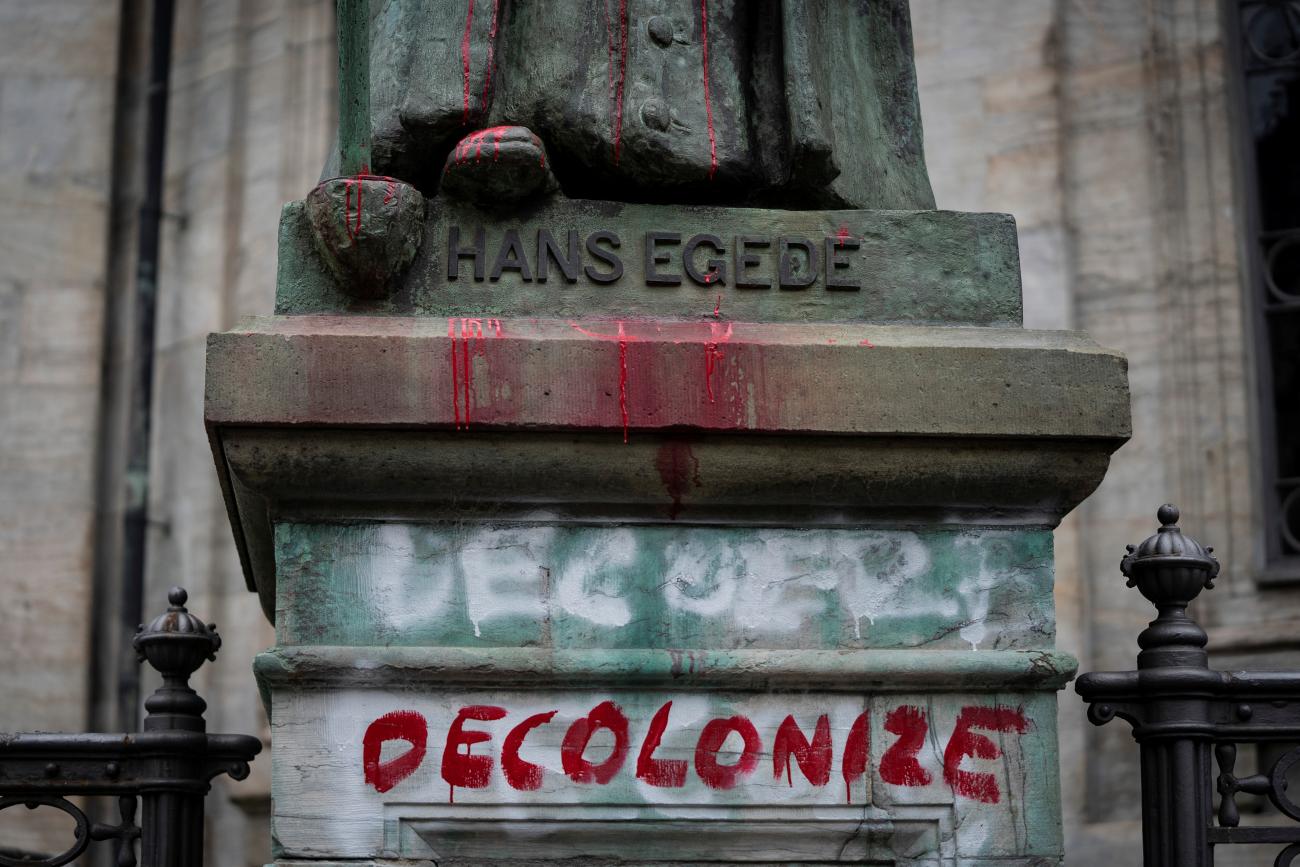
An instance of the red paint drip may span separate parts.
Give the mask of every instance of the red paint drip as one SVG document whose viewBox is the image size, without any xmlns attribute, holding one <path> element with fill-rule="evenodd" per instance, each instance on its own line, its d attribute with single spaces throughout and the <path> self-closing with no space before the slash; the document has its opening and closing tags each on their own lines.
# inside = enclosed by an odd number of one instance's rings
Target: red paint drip
<svg viewBox="0 0 1300 867">
<path fill-rule="evenodd" d="M 620 373 L 619 385 L 620 393 L 619 398 L 623 432 L 623 443 L 628 443 L 628 435 L 629 417 L 627 405 L 627 382 L 628 376 L 627 353 L 627 342 L 625 335 L 623 323 L 619 322 L 618 328 L 619 338 Z"/>
<path fill-rule="evenodd" d="M 709 323 L 712 339 L 705 344 L 705 381 L 708 398 L 710 403 L 715 403 L 715 396 L 713 388 L 713 375 L 715 368 L 719 368 L 719 364 L 724 357 L 723 352 L 719 349 L 719 345 L 728 342 L 732 335 L 732 324 L 728 323 L 726 331 L 722 333 L 720 323 Z"/>
<path fill-rule="evenodd" d="M 495 128 L 494 136 L 493 157 L 493 161 L 496 162 L 499 158 L 500 143 L 507 127 L 501 126 Z"/>
<path fill-rule="evenodd" d="M 362 221 L 362 181 L 363 177 L 360 173 L 355 179 L 345 179 L 345 227 L 350 237 L 355 240 L 360 233 Z M 355 188 L 355 212 L 352 202 L 352 193 Z"/>
<path fill-rule="evenodd" d="M 493 0 L 493 8 L 488 37 L 487 60 L 483 93 L 481 103 L 485 110 L 489 104 L 489 99 L 493 77 L 495 61 L 495 44 L 498 33 L 498 17 L 500 0 Z"/>
<path fill-rule="evenodd" d="M 618 66 L 614 84 L 614 116 L 612 122 L 614 145 L 614 164 L 618 166 L 621 150 L 621 141 L 626 73 L 629 39 L 628 0 L 619 0 L 619 39 L 617 57 Z M 611 68 L 614 60 L 612 45 L 612 26 L 608 31 L 611 42 L 610 58 Z"/>
<path fill-rule="evenodd" d="M 655 464 L 662 483 L 672 502 L 669 512 L 669 519 L 674 521 L 680 513 L 683 498 L 693 483 L 695 487 L 700 487 L 699 466 L 698 458 L 694 455 L 689 443 L 683 441 L 673 440 L 662 444 L 656 454 Z M 674 664 L 678 674 L 680 673 L 680 651 L 675 659 Z"/>
<path fill-rule="evenodd" d="M 607 104 L 612 105 L 615 99 L 614 65 L 615 51 L 615 43 L 610 6 L 610 0 L 605 0 L 605 25 L 607 36 Z"/>
<path fill-rule="evenodd" d="M 470 104 L 470 56 L 473 13 L 475 0 L 468 0 L 465 27 L 461 47 L 463 78 L 463 124 L 469 124 Z"/>
<path fill-rule="evenodd" d="M 455 426 L 457 430 L 461 430 L 460 403 L 459 405 L 458 363 L 457 348 L 454 318 L 448 318 L 448 331 L 452 377 L 451 397 L 454 409 Z"/>
<path fill-rule="evenodd" d="M 714 309 L 713 314 L 716 318 L 720 316 L 720 312 L 721 300 L 722 297 L 720 293 L 717 297 L 717 301 Z"/>
<path fill-rule="evenodd" d="M 574 322 L 568 323 L 571 328 L 585 336 L 604 341 L 617 341 L 619 345 L 620 381 L 620 409 L 622 421 L 624 443 L 628 442 L 629 415 L 627 405 L 627 381 L 628 377 L 627 346 L 628 342 L 636 342 L 639 338 L 625 334 L 624 322 L 619 321 L 617 335 L 604 334 L 586 329 Z"/>
<path fill-rule="evenodd" d="M 702 51 L 703 87 L 706 111 L 706 119 L 710 150 L 710 161 L 709 180 L 713 179 L 718 167 L 715 132 L 711 102 L 711 92 L 709 68 L 708 13 L 707 8 L 708 0 L 701 0 L 701 29 Z"/>
</svg>

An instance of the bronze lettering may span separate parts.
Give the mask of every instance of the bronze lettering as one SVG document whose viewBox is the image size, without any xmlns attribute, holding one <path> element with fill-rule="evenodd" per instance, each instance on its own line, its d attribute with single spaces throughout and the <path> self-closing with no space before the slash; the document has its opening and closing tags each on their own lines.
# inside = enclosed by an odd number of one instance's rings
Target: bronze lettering
<svg viewBox="0 0 1300 867">
<path fill-rule="evenodd" d="M 617 250 L 621 244 L 620 238 L 616 233 L 606 230 L 599 230 L 589 235 L 585 244 L 587 252 L 593 257 L 609 265 L 611 270 L 607 273 L 603 273 L 597 270 L 591 265 L 585 266 L 584 271 L 587 277 L 594 282 L 605 284 L 612 283 L 621 278 L 624 272 L 624 268 L 621 258 L 612 250 Z M 610 251 L 597 245 L 602 241 L 609 244 Z"/>
<path fill-rule="evenodd" d="M 782 236 L 779 240 L 779 280 L 781 289 L 796 290 L 804 289 L 816 282 L 818 265 L 816 246 L 804 238 Z M 803 249 L 807 258 L 807 269 L 796 268 L 796 258 L 791 251 L 795 248 Z"/>
<path fill-rule="evenodd" d="M 826 288 L 833 291 L 860 291 L 860 282 L 856 279 L 837 276 L 839 271 L 847 271 L 852 264 L 843 251 L 860 249 L 860 242 L 857 238 L 847 237 L 827 237 L 825 243 L 825 274 Z"/>
<path fill-rule="evenodd" d="M 504 234 L 500 248 L 488 278 L 492 282 L 498 281 L 503 271 L 507 270 L 514 271 L 520 274 L 522 280 L 532 282 L 531 270 L 528 264 L 522 241 L 517 230 L 509 229 Z"/>
<path fill-rule="evenodd" d="M 695 262 L 695 253 L 698 247 L 708 244 L 719 255 L 725 255 L 726 251 L 719 237 L 711 234 L 696 234 L 688 240 L 683 250 L 683 266 L 688 277 L 699 286 L 726 285 L 726 260 L 718 258 L 710 258 L 705 261 L 706 271 L 700 272 Z"/>
<path fill-rule="evenodd" d="M 483 282 L 485 275 L 485 231 L 481 226 L 475 231 L 473 247 L 460 248 L 460 230 L 459 226 L 454 225 L 449 228 L 448 241 L 447 276 L 449 280 L 459 279 L 460 258 L 474 258 L 474 280 Z"/>
<path fill-rule="evenodd" d="M 764 278 L 753 279 L 746 274 L 746 270 L 760 265 L 760 259 L 758 255 L 749 253 L 749 249 L 770 249 L 770 241 L 765 238 L 750 236 L 738 236 L 735 241 L 734 254 L 735 265 L 734 269 L 735 277 L 735 285 L 739 288 L 771 288 L 771 280 Z"/>
<path fill-rule="evenodd" d="M 563 254 L 550 231 L 542 227 L 537 233 L 536 279 L 540 284 L 548 281 L 550 262 L 554 262 L 563 274 L 565 281 L 572 284 L 577 282 L 580 261 L 578 247 L 578 234 L 576 230 L 570 229 L 567 233 L 567 254 Z"/>
<path fill-rule="evenodd" d="M 681 284 L 681 277 L 677 274 L 666 274 L 658 271 L 656 266 L 669 264 L 671 257 L 668 252 L 660 252 L 657 248 L 659 244 L 671 245 L 680 244 L 681 238 L 680 233 L 654 232 L 648 232 L 645 237 L 644 272 L 644 280 L 647 285 L 658 286 L 673 286 Z"/>
</svg>

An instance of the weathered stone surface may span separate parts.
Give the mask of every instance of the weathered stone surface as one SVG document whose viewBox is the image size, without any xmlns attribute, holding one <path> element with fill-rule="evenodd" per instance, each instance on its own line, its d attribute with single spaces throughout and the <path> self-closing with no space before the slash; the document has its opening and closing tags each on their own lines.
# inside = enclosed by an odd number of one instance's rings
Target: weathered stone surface
<svg viewBox="0 0 1300 867">
<path fill-rule="evenodd" d="M 437 428 L 668 431 L 685 426 L 702 431 L 748 431 L 775 433 L 1099 438 L 1117 443 L 1129 434 L 1124 360 L 1078 334 L 986 329 L 934 329 L 846 325 L 770 325 L 731 321 L 671 322 L 465 318 L 275 317 L 209 338 L 208 425 L 428 426 Z"/>
</svg>

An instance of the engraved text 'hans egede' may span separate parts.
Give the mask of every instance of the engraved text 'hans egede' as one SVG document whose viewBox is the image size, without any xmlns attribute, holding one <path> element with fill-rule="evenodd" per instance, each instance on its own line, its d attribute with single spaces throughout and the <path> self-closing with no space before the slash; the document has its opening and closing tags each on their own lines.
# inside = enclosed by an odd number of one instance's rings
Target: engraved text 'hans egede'
<svg viewBox="0 0 1300 867">
<path fill-rule="evenodd" d="M 509 229 L 490 239 L 482 226 L 462 230 L 459 225 L 448 227 L 446 250 L 446 279 L 496 282 L 507 272 L 526 282 L 547 283 L 553 279 L 572 284 L 584 279 L 601 285 L 620 281 L 628 269 L 640 269 L 645 285 L 655 287 L 679 286 L 685 281 L 703 287 L 733 286 L 739 289 L 770 289 L 801 290 L 820 286 L 832 291 L 856 291 L 860 289 L 850 254 L 860 248 L 860 241 L 844 232 L 814 240 L 799 236 L 736 235 L 724 238 L 706 232 L 685 236 L 680 232 L 648 231 L 626 241 L 615 231 L 600 228 L 583 236 L 575 229 L 553 231 L 542 227 L 532 232 Z"/>
</svg>

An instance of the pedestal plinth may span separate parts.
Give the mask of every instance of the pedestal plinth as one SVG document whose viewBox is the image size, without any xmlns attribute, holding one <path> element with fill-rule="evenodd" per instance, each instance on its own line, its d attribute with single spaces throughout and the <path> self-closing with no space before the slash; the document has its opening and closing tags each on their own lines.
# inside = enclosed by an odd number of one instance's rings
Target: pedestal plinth
<svg viewBox="0 0 1300 867">
<path fill-rule="evenodd" d="M 293 236 L 299 216 L 288 210 L 281 271 L 282 312 L 210 339 L 207 425 L 249 584 L 276 625 L 277 646 L 259 657 L 256 668 L 272 718 L 276 864 L 535 863 L 804 863 L 1040 866 L 1061 860 L 1055 693 L 1073 674 L 1074 660 L 1054 648 L 1052 527 L 1095 487 L 1129 430 L 1125 361 L 1078 334 L 1017 329 L 1019 285 L 994 287 L 989 324 L 964 328 L 933 313 L 945 278 L 976 291 L 1000 273 L 974 254 L 942 264 L 881 255 L 890 283 L 870 301 L 889 324 L 861 321 L 831 285 L 783 321 L 745 321 L 743 288 L 696 287 L 708 309 L 693 317 L 659 318 L 668 302 L 657 296 L 624 318 L 591 286 L 576 288 L 609 310 L 546 316 L 518 272 L 507 273 L 471 317 L 474 284 L 420 283 L 443 270 L 446 217 L 433 220 L 406 287 L 362 316 L 295 312 L 305 285 L 328 279 Z M 843 212 L 831 221 L 897 232 L 932 218 Z M 960 244 L 1007 252 L 1004 224 L 992 219 Z M 930 283 L 912 307 L 898 282 L 908 266 Z M 754 318 L 780 319 L 782 289 L 767 288 Z M 638 274 L 610 292 L 652 292 Z"/>
</svg>

